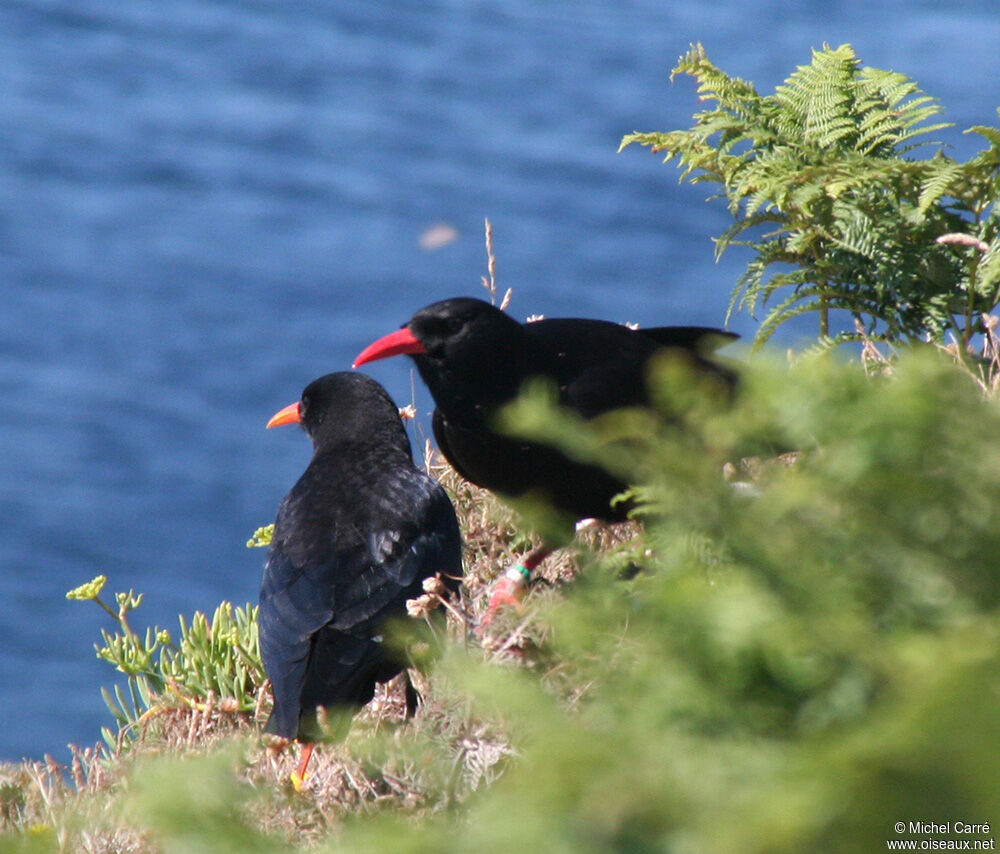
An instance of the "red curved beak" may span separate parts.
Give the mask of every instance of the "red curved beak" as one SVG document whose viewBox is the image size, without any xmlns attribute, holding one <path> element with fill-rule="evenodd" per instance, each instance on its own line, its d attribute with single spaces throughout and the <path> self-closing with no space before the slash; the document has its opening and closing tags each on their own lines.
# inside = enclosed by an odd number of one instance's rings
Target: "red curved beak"
<svg viewBox="0 0 1000 854">
<path fill-rule="evenodd" d="M 273 415 L 265 427 L 269 428 L 288 424 L 299 423 L 300 419 L 300 403 L 297 402 L 285 407 Z"/>
<path fill-rule="evenodd" d="M 369 345 L 358 355 L 353 363 L 352 367 L 357 368 L 365 363 L 401 354 L 421 354 L 426 352 L 423 346 L 407 328 L 404 327 L 379 339 Z"/>
</svg>

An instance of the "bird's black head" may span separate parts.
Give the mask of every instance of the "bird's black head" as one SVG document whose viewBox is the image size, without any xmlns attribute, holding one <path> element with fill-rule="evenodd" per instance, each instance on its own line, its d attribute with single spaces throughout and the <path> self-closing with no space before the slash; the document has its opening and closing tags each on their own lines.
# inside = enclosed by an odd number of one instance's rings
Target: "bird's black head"
<svg viewBox="0 0 1000 854">
<path fill-rule="evenodd" d="M 459 297 L 433 303 L 415 313 L 406 326 L 422 346 L 425 354 L 432 359 L 453 358 L 464 352 L 498 346 L 504 350 L 505 340 L 519 336 L 520 325 L 498 308 L 480 299 Z"/>
<path fill-rule="evenodd" d="M 355 367 L 366 362 L 404 353 L 412 356 L 422 377 L 440 406 L 451 396 L 486 404 L 507 399 L 515 393 L 523 377 L 521 362 L 523 330 L 520 324 L 500 309 L 480 299 L 460 297 L 434 303 L 416 312 L 403 328 L 374 342 L 358 356 Z"/>
<path fill-rule="evenodd" d="M 354 372 L 336 372 L 316 379 L 305 388 L 299 402 L 289 405 L 274 415 L 267 426 L 271 427 L 290 423 L 299 423 L 311 439 L 316 449 L 347 442 L 382 444 L 403 449 L 409 456 L 409 444 L 395 403 L 380 384 L 366 375 Z"/>
</svg>

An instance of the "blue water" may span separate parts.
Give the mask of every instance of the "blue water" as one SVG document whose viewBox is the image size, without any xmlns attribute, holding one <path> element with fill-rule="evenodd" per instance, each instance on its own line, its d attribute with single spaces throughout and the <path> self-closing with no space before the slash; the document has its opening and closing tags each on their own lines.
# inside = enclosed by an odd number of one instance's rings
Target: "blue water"
<svg viewBox="0 0 1000 854">
<path fill-rule="evenodd" d="M 678 186 L 676 170 L 638 148 L 614 153 L 624 132 L 685 127 L 698 106 L 690 80 L 667 83 L 668 71 L 691 41 L 702 40 L 716 63 L 770 91 L 816 47 L 850 41 L 867 64 L 904 71 L 942 101 L 957 129 L 944 134 L 963 158 L 978 147 L 960 128 L 995 121 L 1000 97 L 1000 8 L 991 0 L 943 6 L 937 2 L 667 2 L 608 0 L 562 4 L 525 2 L 294 2 L 3 0 L 0 5 L 0 514 L 0 758 L 67 756 L 66 743 L 90 744 L 110 718 L 97 691 L 113 673 L 93 656 L 92 643 L 108 621 L 94 605 L 65 601 L 64 591 L 103 572 L 115 590 L 134 588 L 148 597 L 133 622 L 176 626 L 176 614 L 255 599 L 263 554 L 243 547 L 253 528 L 268 521 L 309 457 L 300 431 L 264 431 L 265 420 L 319 374 L 346 367 L 365 343 L 402 323 L 416 307 L 449 295 L 478 294 L 485 265 L 482 219 L 492 219 L 500 288 L 514 287 L 513 312 L 718 325 L 742 261 L 737 252 L 715 265 L 709 238 L 728 224 L 721 207 L 704 205 L 705 187 Z M 410 366 L 402 358 L 370 367 L 400 403 L 411 401 Z M 439 222 L 455 228 L 458 239 L 435 251 L 420 249 L 420 235 Z M 426 409 L 429 395 L 416 381 L 416 403 Z M 747 334 L 754 322 L 740 316 L 733 328 Z"/>
</svg>

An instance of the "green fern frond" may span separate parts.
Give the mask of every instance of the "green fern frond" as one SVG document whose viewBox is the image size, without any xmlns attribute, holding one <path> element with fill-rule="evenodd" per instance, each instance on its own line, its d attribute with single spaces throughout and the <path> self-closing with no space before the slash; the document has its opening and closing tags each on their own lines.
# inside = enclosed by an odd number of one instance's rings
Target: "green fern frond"
<svg viewBox="0 0 1000 854">
<path fill-rule="evenodd" d="M 831 236 L 831 243 L 836 247 L 871 260 L 876 254 L 879 236 L 875 222 L 869 213 L 855 204 L 840 203 L 835 208 L 837 219 L 837 226 Z"/>
<path fill-rule="evenodd" d="M 940 159 L 932 162 L 932 169 L 924 181 L 917 200 L 917 209 L 921 215 L 926 214 L 942 197 L 957 194 L 956 182 L 965 180 L 965 171 L 962 165 L 948 160 Z"/>
<path fill-rule="evenodd" d="M 741 245 L 747 245 L 746 243 L 735 239 L 750 230 L 771 224 L 781 224 L 785 222 L 785 218 L 778 214 L 767 212 L 759 212 L 752 215 L 749 215 L 737 220 L 718 237 L 713 239 L 715 246 L 715 259 L 718 260 L 726 249 L 734 243 Z"/>
<path fill-rule="evenodd" d="M 833 147 L 854 134 L 854 124 L 846 110 L 851 101 L 851 83 L 858 61 L 850 47 L 845 45 L 833 51 L 825 44 L 822 51 L 813 51 L 811 64 L 799 66 L 782 86 L 776 87 L 775 102 L 785 110 L 786 121 L 783 126 L 790 135 L 797 136 L 801 143 Z"/>
<path fill-rule="evenodd" d="M 769 340 L 780 325 L 796 317 L 813 312 L 822 310 L 826 307 L 823 300 L 816 298 L 806 301 L 810 297 L 815 297 L 817 292 L 813 289 L 807 289 L 801 292 L 794 293 L 770 310 L 763 320 L 754 337 L 751 347 L 751 352 L 758 352 Z"/>
<path fill-rule="evenodd" d="M 680 57 L 670 76 L 671 83 L 678 74 L 686 74 L 694 78 L 698 83 L 698 93 L 705 100 L 714 100 L 732 109 L 741 103 L 747 105 L 759 101 L 760 97 L 752 84 L 737 77 L 731 76 L 722 71 L 709 60 L 703 46 L 697 43 L 692 45 L 687 53 Z"/>
<path fill-rule="evenodd" d="M 995 236 L 982 256 L 977 268 L 977 289 L 995 305 L 1000 296 L 998 292 L 1000 288 L 1000 236 Z"/>
<path fill-rule="evenodd" d="M 624 136 L 618 148 L 619 153 L 633 143 L 649 147 L 655 153 L 664 149 L 669 149 L 667 160 L 675 154 L 673 142 L 681 142 L 687 135 L 680 132 L 669 133 L 651 132 L 646 133 L 636 131 Z"/>
<path fill-rule="evenodd" d="M 726 316 L 726 324 L 735 310 L 745 310 L 754 317 L 758 306 L 765 304 L 773 293 L 780 288 L 787 287 L 797 288 L 806 283 L 806 278 L 802 269 L 794 269 L 768 277 L 773 265 L 785 263 L 791 259 L 781 242 L 769 242 L 746 244 L 756 251 L 757 255 L 752 259 L 732 290 Z"/>
<path fill-rule="evenodd" d="M 964 133 L 975 133 L 987 140 L 994 149 L 1000 149 L 1000 128 L 979 125 L 975 125 L 967 129 Z M 1000 114 L 1000 109 L 997 113 Z"/>
<path fill-rule="evenodd" d="M 908 145 L 901 144 L 918 136 L 936 132 L 936 131 L 949 128 L 953 124 L 946 122 L 941 122 L 929 125 L 923 125 L 919 127 L 909 128 L 900 134 L 897 143 L 895 154 L 901 156 L 922 146 L 930 145 L 939 146 L 942 144 L 938 141 L 930 140 L 922 140 L 916 144 Z"/>
<path fill-rule="evenodd" d="M 823 250 L 829 236 L 826 232 L 813 225 L 804 224 L 797 228 L 790 230 L 782 246 L 783 261 L 790 261 L 802 255 Z"/>
<path fill-rule="evenodd" d="M 811 344 L 796 355 L 796 364 L 822 358 L 843 344 L 859 340 L 860 336 L 854 333 L 841 332 L 833 336 L 827 335 L 820 336 Z"/>
<path fill-rule="evenodd" d="M 711 106 L 695 114 L 691 128 L 664 134 L 630 134 L 621 145 L 638 142 L 679 161 L 682 181 L 716 183 L 734 221 L 715 242 L 716 257 L 734 242 L 755 254 L 730 294 L 727 322 L 736 309 L 754 313 L 778 291 L 788 292 L 784 300 L 767 313 L 755 346 L 760 346 L 783 321 L 809 311 L 818 311 L 821 332 L 826 333 L 830 310 L 844 310 L 874 330 L 878 325 L 889 340 L 930 336 L 937 341 L 951 327 L 966 346 L 982 312 L 992 310 L 1000 296 L 994 259 L 935 244 L 941 234 L 970 231 L 971 222 L 987 244 L 998 234 L 996 201 L 1000 193 L 1000 128 L 973 127 L 990 146 L 963 164 L 947 158 L 931 134 L 950 125 L 934 122 L 941 106 L 903 73 L 864 67 L 848 44 L 814 50 L 809 64 L 800 66 L 770 96 L 761 96 L 750 83 L 720 71 L 697 43 L 680 59 L 671 76 L 684 73 L 696 79 L 699 96 Z M 930 159 L 911 159 L 913 149 L 930 144 L 937 148 Z"/>
</svg>

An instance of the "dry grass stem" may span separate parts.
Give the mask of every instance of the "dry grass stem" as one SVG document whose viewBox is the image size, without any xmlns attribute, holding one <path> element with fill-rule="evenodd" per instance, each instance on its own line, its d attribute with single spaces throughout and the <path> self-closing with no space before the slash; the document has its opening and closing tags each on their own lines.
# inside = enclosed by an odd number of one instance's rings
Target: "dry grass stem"
<svg viewBox="0 0 1000 854">
<path fill-rule="evenodd" d="M 485 221 L 485 239 L 488 263 L 487 268 L 488 276 L 482 276 L 481 281 L 483 286 L 490 295 L 491 304 L 496 305 L 498 290 L 496 278 L 496 257 L 493 249 L 492 234 L 492 225 L 488 217 Z M 500 301 L 499 308 L 504 311 L 509 305 L 513 289 L 508 288 Z"/>
</svg>

